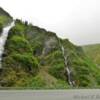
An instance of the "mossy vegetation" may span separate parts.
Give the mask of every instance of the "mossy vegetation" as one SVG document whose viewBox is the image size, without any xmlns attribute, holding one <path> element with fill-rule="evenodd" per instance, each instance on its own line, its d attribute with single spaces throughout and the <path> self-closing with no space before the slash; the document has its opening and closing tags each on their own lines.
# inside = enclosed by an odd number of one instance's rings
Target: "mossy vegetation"
<svg viewBox="0 0 100 100">
<path fill-rule="evenodd" d="M 96 66 L 100 66 L 100 44 L 92 44 L 94 45 L 89 45 L 83 46 L 83 49 L 84 51 L 91 60 L 94 60 L 92 61 L 98 65 Z"/>
<path fill-rule="evenodd" d="M 17 20 L 15 21 L 15 25 L 9 32 L 9 34 L 7 42 L 5 48 L 6 48 L 5 51 L 6 56 L 4 57 L 3 58 L 3 66 L 9 70 L 10 67 L 14 73 L 9 73 L 9 78 L 10 76 L 10 74 L 14 74 L 15 72 L 15 78 L 18 70 L 20 74 L 21 73 L 27 74 L 19 81 L 15 79 L 11 80 L 13 77 L 10 79 L 8 79 L 7 74 L 7 73 L 2 76 L 5 77 L 1 80 L 4 80 L 6 77 L 8 81 L 14 82 L 15 81 L 16 82 L 11 85 L 6 85 L 9 86 L 15 86 L 19 87 L 23 86 L 30 87 L 33 89 L 57 89 L 62 88 L 62 89 L 66 88 L 70 88 L 65 72 L 65 68 L 63 55 L 61 50 L 61 46 L 60 45 L 63 45 L 65 50 L 65 56 L 68 56 L 68 62 L 73 74 L 73 78 L 75 82 L 75 84 L 77 88 L 79 87 L 83 88 L 94 87 L 99 86 L 100 82 L 99 83 L 98 79 L 100 75 L 98 71 L 99 70 L 95 64 L 87 57 L 81 48 L 74 45 L 68 40 L 67 39 L 63 40 L 56 37 L 55 33 L 49 32 L 45 31 L 47 30 L 40 29 L 37 27 L 32 25 L 25 22 L 19 21 L 21 20 Z M 52 82 L 48 82 L 49 79 Z M 59 44 L 59 39 L 61 43 Z M 23 80 L 26 79 L 27 81 Z M 29 75 L 29 77 L 26 76 Z"/>
<path fill-rule="evenodd" d="M 8 25 L 12 20 L 12 19 L 7 16 L 3 15 L 1 16 L 0 14 L 0 23 L 4 26 Z"/>
<path fill-rule="evenodd" d="M 3 68 L 1 71 L 0 76 L 1 74 L 0 81 L 0 86 L 3 87 L 17 87 L 25 89 L 25 88 L 38 89 L 65 89 L 72 88 L 69 84 L 67 75 L 65 72 L 65 68 L 64 56 L 68 56 L 67 57 L 67 61 L 68 65 L 72 73 L 72 77 L 75 82 L 75 88 L 93 88 L 100 87 L 100 76 L 99 72 L 100 70 L 96 64 L 88 57 L 87 57 L 82 48 L 73 44 L 67 39 L 62 39 L 58 38 L 56 34 L 54 33 L 38 27 L 31 24 L 26 21 L 24 22 L 18 19 L 16 20 L 15 21 L 15 26 L 10 29 L 8 38 L 5 47 L 5 49 L 2 62 Z M 2 25 L 8 24 L 9 20 L 5 21 L 4 13 L 0 14 L 0 18 L 3 20 L 0 20 L 1 25 L 0 26 L 2 32 Z M 61 49 L 61 46 L 65 47 L 64 48 L 65 55 L 63 56 L 63 53 Z M 5 14 L 8 15 L 9 17 L 9 14 Z"/>
<path fill-rule="evenodd" d="M 0 23 L 4 26 L 8 25 L 12 20 L 12 17 L 0 7 Z"/>
<path fill-rule="evenodd" d="M 3 26 L 0 22 L 0 34 L 1 34 L 3 30 Z"/>
</svg>

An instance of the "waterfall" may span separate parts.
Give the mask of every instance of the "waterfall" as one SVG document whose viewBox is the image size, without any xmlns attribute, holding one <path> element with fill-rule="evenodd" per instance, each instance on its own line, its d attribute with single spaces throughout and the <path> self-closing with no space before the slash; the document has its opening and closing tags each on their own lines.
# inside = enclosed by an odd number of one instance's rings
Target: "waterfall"
<svg viewBox="0 0 100 100">
<path fill-rule="evenodd" d="M 67 73 L 68 81 L 68 83 L 72 86 L 76 85 L 75 84 L 75 83 L 72 78 L 72 73 L 69 67 L 68 62 L 68 58 L 65 54 L 65 52 L 64 48 L 60 43 L 62 52 L 64 59 L 65 69 Z"/>
<path fill-rule="evenodd" d="M 0 70 L 2 67 L 2 56 L 4 52 L 4 48 L 8 35 L 9 30 L 14 26 L 14 22 L 13 22 L 7 26 L 3 28 L 3 32 L 1 33 L 0 40 Z"/>
<path fill-rule="evenodd" d="M 60 39 L 58 38 L 59 45 L 61 49 L 64 60 L 65 69 L 68 80 L 68 84 L 69 82 L 70 86 L 73 86 L 71 87 L 75 86 L 75 82 L 72 78 L 72 73 L 70 69 L 70 67 L 68 63 L 69 62 L 68 59 L 68 55 L 65 55 L 65 50 L 63 45 L 62 44 Z"/>
</svg>

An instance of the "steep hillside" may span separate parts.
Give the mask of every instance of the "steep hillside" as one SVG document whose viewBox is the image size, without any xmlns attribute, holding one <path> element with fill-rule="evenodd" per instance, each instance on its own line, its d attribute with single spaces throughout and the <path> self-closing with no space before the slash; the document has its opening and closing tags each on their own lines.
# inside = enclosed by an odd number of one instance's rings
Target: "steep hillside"
<svg viewBox="0 0 100 100">
<path fill-rule="evenodd" d="M 15 25 L 10 31 L 6 46 L 5 47 L 5 51 L 3 59 L 3 70 L 1 80 L 1 86 L 10 87 L 29 87 L 42 89 L 45 88 L 70 88 L 72 87 L 70 83 L 70 82 L 74 81 L 74 83 L 73 87 L 95 87 L 100 84 L 98 80 L 99 76 L 99 70 L 96 66 L 96 65 L 92 63 L 92 61 L 87 58 L 84 53 L 81 47 L 78 47 L 69 42 L 67 39 L 63 40 L 57 37 L 55 33 L 46 31 L 47 30 L 31 25 L 30 23 L 28 26 L 27 22 L 21 22 L 20 20 L 16 20 Z M 68 66 L 71 73 L 71 74 L 68 74 L 68 69 L 67 71 L 65 70 Z M 64 48 L 64 54 L 63 56 L 62 47 Z M 70 81 L 68 81 L 68 75 L 69 75 L 70 79 Z M 66 57 L 66 61 L 65 62 L 64 57 Z"/>
<path fill-rule="evenodd" d="M 4 26 L 9 24 L 12 20 L 12 18 L 9 13 L 8 13 L 5 11 L 0 7 L 0 27 L 2 23 L 3 27 Z"/>
<path fill-rule="evenodd" d="M 83 48 L 85 52 L 94 62 L 95 63 L 100 66 L 100 44 L 95 44 L 93 45 L 87 45 L 83 47 Z"/>
<path fill-rule="evenodd" d="M 37 89 L 57 89 L 78 88 L 92 88 L 99 87 L 100 85 L 100 70 L 85 54 L 81 47 L 75 45 L 71 43 L 68 39 L 64 39 L 58 38 L 56 34 L 54 33 L 38 27 L 31 24 L 28 24 L 28 22 L 21 22 L 23 21 L 17 19 L 15 22 L 15 26 L 10 29 L 9 34 L 5 47 L 5 50 L 3 56 L 2 69 L 0 69 L 0 86 L 3 87 L 19 87 Z"/>
<path fill-rule="evenodd" d="M 12 22 L 13 18 L 9 15 L 10 14 L 5 11 L 0 7 L 0 36 L 3 30 L 3 27 L 7 26 L 8 24 Z"/>
</svg>

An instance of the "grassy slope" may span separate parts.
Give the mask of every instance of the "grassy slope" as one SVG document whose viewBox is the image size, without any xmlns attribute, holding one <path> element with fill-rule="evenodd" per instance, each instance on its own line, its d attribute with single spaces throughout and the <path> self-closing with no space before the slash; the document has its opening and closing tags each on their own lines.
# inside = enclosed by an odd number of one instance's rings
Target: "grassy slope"
<svg viewBox="0 0 100 100">
<path fill-rule="evenodd" d="M 30 87 L 34 89 L 62 89 L 71 88 L 68 83 L 67 78 L 65 74 L 65 70 L 64 61 L 61 50 L 59 42 L 59 40 L 64 47 L 66 56 L 67 55 L 69 55 L 69 60 L 68 60 L 70 68 L 72 71 L 73 75 L 73 79 L 74 79 L 76 84 L 75 87 L 82 88 L 82 87 L 87 88 L 92 87 L 90 88 L 99 87 L 100 85 L 100 73 L 99 75 L 100 70 L 85 54 L 82 49 L 83 48 L 74 45 L 69 41 L 67 39 L 63 40 L 57 37 L 55 33 L 46 31 L 45 29 L 42 29 L 36 26 L 31 25 L 26 22 L 22 22 L 19 20 L 17 20 L 14 27 L 9 31 L 9 34 L 5 49 L 3 60 L 3 68 L 1 73 L 0 74 L 1 75 L 0 80 L 0 85 L 3 87 Z M 4 14 L 4 13 L 0 15 L 1 17 L 5 19 Z M 1 21 L 4 25 L 6 22 L 5 20 L 1 20 Z M 6 21 L 9 22 L 9 21 L 10 20 Z"/>
<path fill-rule="evenodd" d="M 2 24 L 4 26 L 8 24 L 12 21 L 12 17 L 6 12 L 1 8 L 0 9 L 0 24 Z"/>
<path fill-rule="evenodd" d="M 36 89 L 40 88 L 38 89 L 45 88 L 43 89 L 50 88 L 68 88 L 68 85 L 64 79 L 56 79 L 51 73 L 50 75 L 48 70 L 49 68 L 49 64 L 41 64 L 42 60 L 45 59 L 44 62 L 44 63 L 48 62 L 46 56 L 50 56 L 49 55 L 45 55 L 45 57 L 42 57 L 41 53 L 44 48 L 43 45 L 43 43 L 47 41 L 45 38 L 48 39 L 51 34 L 49 33 L 47 34 L 50 34 L 49 36 L 44 33 L 47 31 L 40 29 L 39 31 L 39 28 L 34 26 L 34 27 L 30 25 L 28 26 L 20 22 L 16 22 L 16 26 L 12 28 L 12 30 L 8 33 L 10 34 L 7 41 L 7 45 L 4 47 L 6 48 L 5 51 L 6 55 L 3 59 L 3 63 L 4 69 L 5 67 L 7 71 L 6 71 L 2 73 L 3 81 L 5 81 L 6 84 L 3 86 L 26 87 L 30 87 Z M 13 70 L 9 72 L 9 69 Z M 55 37 L 54 34 L 53 36 Z M 35 69 L 36 67 L 36 71 Z M 42 32 L 39 32 L 40 31 Z"/>
<path fill-rule="evenodd" d="M 3 59 L 3 65 L 4 71 L 3 71 L 1 80 L 6 83 L 1 83 L 1 85 L 9 87 L 30 87 L 34 89 L 48 89 L 46 88 L 53 89 L 62 89 L 71 88 L 68 84 L 66 75 L 65 74 L 65 70 L 64 61 L 59 43 L 58 38 L 55 33 L 49 32 L 45 30 L 35 26 L 30 25 L 26 25 L 28 24 L 23 22 L 19 21 L 16 21 L 16 25 L 10 30 L 9 35 L 6 46 L 5 47 L 5 55 Z M 81 47 L 78 47 L 74 45 L 69 41 L 66 39 L 64 40 L 60 39 L 61 44 L 65 47 L 66 56 L 68 53 L 69 57 L 69 62 L 68 60 L 71 69 L 73 73 L 73 77 L 75 81 L 76 85 L 75 87 L 76 87 L 83 88 L 81 87 L 87 88 L 92 87 L 90 88 L 96 87 L 100 85 L 100 76 L 99 72 L 100 70 L 84 53 Z"/>
<path fill-rule="evenodd" d="M 92 45 L 88 45 L 83 47 L 83 48 L 86 53 L 94 62 L 95 63 L 99 65 L 100 67 L 100 44 L 96 44 Z"/>
</svg>

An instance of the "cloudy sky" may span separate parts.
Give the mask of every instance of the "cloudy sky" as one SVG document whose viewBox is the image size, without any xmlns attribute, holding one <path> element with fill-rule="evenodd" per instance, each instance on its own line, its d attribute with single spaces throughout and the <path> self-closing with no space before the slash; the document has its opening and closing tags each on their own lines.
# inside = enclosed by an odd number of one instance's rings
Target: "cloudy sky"
<svg viewBox="0 0 100 100">
<path fill-rule="evenodd" d="M 96 43 L 100 43 L 100 0 L 0 0 L 0 6 L 4 8 L 6 10 L 15 18 L 19 18 L 25 20 L 27 20 L 35 25 L 45 28 L 48 30 L 55 32 L 56 32 L 59 37 L 64 38 L 70 38 L 68 39 L 74 43 L 74 44 L 81 45 Z"/>
</svg>

